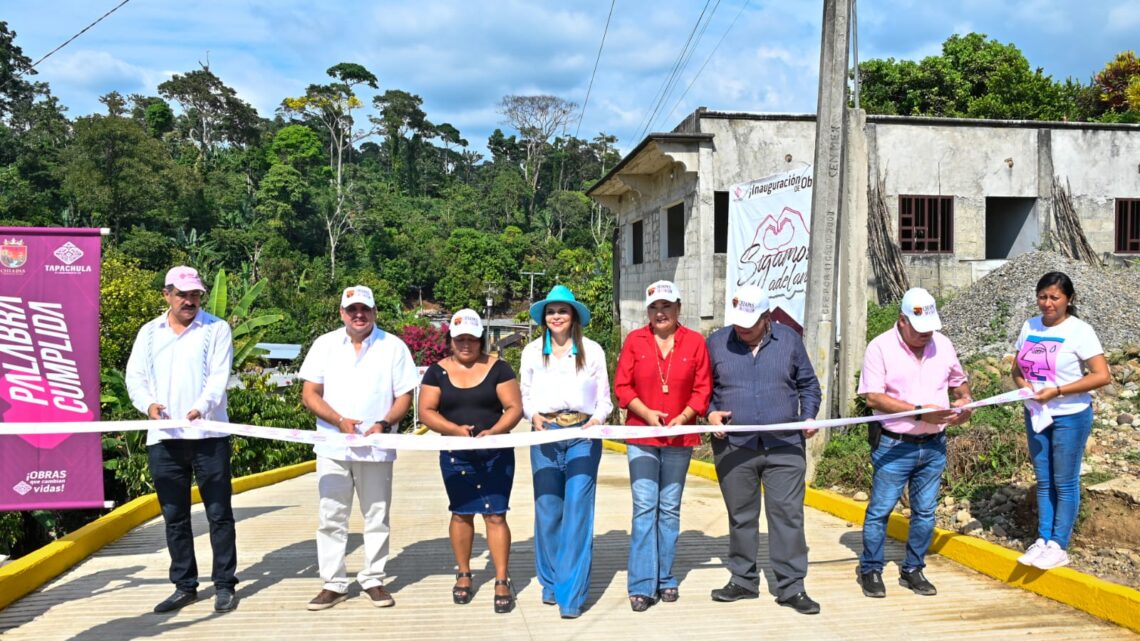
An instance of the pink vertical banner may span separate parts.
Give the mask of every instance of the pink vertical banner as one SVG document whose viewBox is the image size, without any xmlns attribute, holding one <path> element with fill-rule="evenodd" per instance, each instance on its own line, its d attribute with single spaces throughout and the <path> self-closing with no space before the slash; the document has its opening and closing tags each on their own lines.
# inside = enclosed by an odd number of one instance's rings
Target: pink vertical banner
<svg viewBox="0 0 1140 641">
<path fill-rule="evenodd" d="M 99 313 L 101 234 L 99 229 L 27 228 L 0 227 L 0 510 L 100 508 L 104 505 L 101 434 L 19 435 L 4 434 L 4 422 L 95 421 L 99 419 Z"/>
</svg>

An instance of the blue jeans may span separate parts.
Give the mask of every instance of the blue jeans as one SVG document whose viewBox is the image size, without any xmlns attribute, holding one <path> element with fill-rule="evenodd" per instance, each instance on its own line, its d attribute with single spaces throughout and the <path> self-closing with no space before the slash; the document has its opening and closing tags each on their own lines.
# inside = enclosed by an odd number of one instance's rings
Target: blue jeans
<svg viewBox="0 0 1140 641">
<path fill-rule="evenodd" d="M 860 558 L 860 572 L 882 572 L 884 565 L 884 545 L 888 518 L 908 484 L 911 513 L 905 559 L 900 569 L 908 571 L 925 567 L 925 555 L 932 541 L 941 476 L 946 464 L 945 436 L 921 444 L 909 443 L 883 436 L 878 446 L 871 454 L 874 471 L 872 489 L 863 528 L 863 548 Z"/>
<path fill-rule="evenodd" d="M 660 589 L 677 588 L 678 582 L 672 571 L 679 533 L 681 500 L 692 452 L 692 447 L 662 447 L 628 444 L 627 453 L 630 473 L 633 510 L 628 567 L 628 594 L 656 598 Z"/>
<path fill-rule="evenodd" d="M 542 587 L 543 601 L 556 601 L 562 614 L 579 615 L 586 599 L 590 582 L 596 482 L 602 447 L 599 439 L 575 439 L 548 444 L 532 446 L 530 450 L 535 501 L 535 533 L 534 542 L 537 579 Z"/>
<path fill-rule="evenodd" d="M 1028 411 L 1024 412 L 1030 457 L 1032 461 L 1037 482 L 1037 498 L 1039 518 L 1039 529 L 1038 536 L 1046 541 L 1053 541 L 1064 550 L 1068 548 L 1080 501 L 1080 469 L 1086 443 L 1092 429 L 1093 413 L 1091 405 L 1084 410 L 1070 415 L 1054 416 L 1052 424 L 1040 433 L 1035 433 L 1031 428 Z"/>
</svg>

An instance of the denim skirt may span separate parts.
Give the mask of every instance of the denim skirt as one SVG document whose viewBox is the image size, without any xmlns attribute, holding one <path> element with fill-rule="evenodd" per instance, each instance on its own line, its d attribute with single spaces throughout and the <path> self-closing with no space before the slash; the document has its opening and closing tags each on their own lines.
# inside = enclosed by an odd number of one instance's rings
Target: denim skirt
<svg viewBox="0 0 1140 641">
<path fill-rule="evenodd" d="M 515 467 L 515 456 L 513 448 L 498 448 L 500 449 L 446 451 L 440 451 L 440 467 L 449 501 L 449 512 L 462 515 L 485 514 L 501 514 L 508 511 Z"/>
</svg>

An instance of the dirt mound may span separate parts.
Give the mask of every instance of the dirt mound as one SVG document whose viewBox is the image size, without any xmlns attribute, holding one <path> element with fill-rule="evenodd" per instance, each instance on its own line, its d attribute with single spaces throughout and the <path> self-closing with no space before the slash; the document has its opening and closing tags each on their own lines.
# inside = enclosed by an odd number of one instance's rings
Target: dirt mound
<svg viewBox="0 0 1140 641">
<path fill-rule="evenodd" d="M 944 326 L 943 331 L 953 342 L 960 355 L 1011 353 L 1023 321 L 1038 314 L 1034 288 L 1041 276 L 1050 271 L 1065 272 L 1074 282 L 1078 315 L 1093 326 L 1106 350 L 1117 349 L 1140 342 L 1140 269 L 1107 268 L 1098 269 L 1051 252 L 1029 252 L 1011 260 L 961 292 L 940 311 Z"/>
</svg>

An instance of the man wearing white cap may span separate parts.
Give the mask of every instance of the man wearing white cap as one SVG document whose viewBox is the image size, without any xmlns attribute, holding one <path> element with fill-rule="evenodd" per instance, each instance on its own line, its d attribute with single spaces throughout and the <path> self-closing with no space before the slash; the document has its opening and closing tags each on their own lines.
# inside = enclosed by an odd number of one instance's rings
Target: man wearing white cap
<svg viewBox="0 0 1140 641">
<path fill-rule="evenodd" d="M 802 614 L 817 614 L 821 606 L 807 595 L 804 585 L 808 564 L 803 511 L 806 465 L 804 442 L 815 430 L 795 431 L 715 433 L 712 444 L 718 480 L 729 516 L 730 546 L 726 564 L 731 574 L 729 584 L 712 592 L 712 600 L 725 602 L 759 597 L 759 574 L 756 561 L 759 544 L 758 523 L 763 485 L 771 566 L 776 579 L 774 587 L 778 603 Z M 821 389 L 800 336 L 791 328 L 771 321 L 767 296 L 758 287 L 744 286 L 737 290 L 725 320 L 727 326 L 711 334 L 707 341 L 713 376 L 713 391 L 708 418 L 710 424 L 759 425 L 814 420 L 821 403 Z"/>
<path fill-rule="evenodd" d="M 181 265 L 168 271 L 162 293 L 169 309 L 141 327 L 128 361 L 125 379 L 132 404 L 152 420 L 171 419 L 228 421 L 226 392 L 233 357 L 232 336 L 228 323 L 200 309 L 205 289 L 196 269 Z M 177 590 L 153 609 L 158 613 L 172 612 L 197 600 L 198 573 L 190 517 L 192 478 L 196 477 L 209 524 L 213 561 L 212 581 L 215 587 L 215 611 L 226 612 L 236 608 L 236 540 L 231 498 L 230 440 L 227 434 L 190 427 L 173 430 L 149 430 L 147 436 L 148 463 L 164 519 L 167 545 L 171 560 L 169 578 Z"/>
<path fill-rule="evenodd" d="M 936 594 L 936 588 L 923 574 L 925 554 L 932 540 L 941 475 L 946 463 L 944 427 L 964 423 L 971 411 L 951 409 L 971 402 L 968 380 L 950 340 L 939 332 L 942 326 L 934 298 L 923 288 L 912 288 L 903 295 L 897 324 L 868 343 L 858 390 L 876 415 L 930 408 L 931 412 L 871 424 L 869 431 L 874 478 L 863 529 L 863 548 L 856 576 L 866 597 L 883 598 L 887 594 L 882 579 L 886 525 L 893 508 L 908 485 L 911 514 L 905 559 L 900 567 L 899 585 L 926 597 Z M 956 400 L 950 404 L 948 391 L 953 391 Z"/>
<path fill-rule="evenodd" d="M 376 326 L 376 311 L 372 290 L 360 285 L 343 290 L 339 315 L 345 326 L 316 338 L 298 374 L 303 381 L 302 400 L 307 409 L 315 415 L 318 433 L 370 435 L 392 431 L 409 409 L 419 378 L 411 353 L 403 341 Z M 355 579 L 375 607 L 389 607 L 396 603 L 383 584 L 389 547 L 389 509 L 395 451 L 367 446 L 349 446 L 335 441 L 316 445 L 319 503 L 319 525 L 316 536 L 319 572 L 324 588 L 307 605 L 308 610 L 324 610 L 346 600 L 350 583 L 345 562 L 349 515 L 355 492 L 364 520 L 363 541 L 365 564 Z"/>
</svg>

